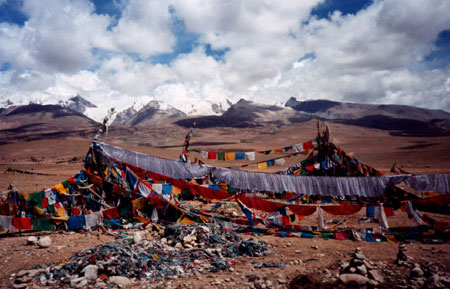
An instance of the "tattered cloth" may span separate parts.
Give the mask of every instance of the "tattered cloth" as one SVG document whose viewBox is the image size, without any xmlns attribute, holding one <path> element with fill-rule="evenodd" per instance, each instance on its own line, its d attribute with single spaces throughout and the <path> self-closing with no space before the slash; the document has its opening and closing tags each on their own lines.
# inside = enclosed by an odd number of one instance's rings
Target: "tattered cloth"
<svg viewBox="0 0 450 289">
<path fill-rule="evenodd" d="M 104 161 L 108 162 L 108 157 L 160 174 L 175 178 L 198 178 L 212 173 L 218 181 L 224 182 L 233 187 L 245 190 L 279 192 L 290 191 L 296 193 L 329 196 L 352 196 L 377 197 L 384 193 L 387 186 L 402 182 L 413 189 L 428 192 L 450 193 L 450 174 L 405 175 L 399 176 L 361 177 L 334 177 L 300 176 L 282 175 L 244 171 L 187 163 L 161 158 L 127 150 L 99 142 L 94 142 L 94 147 L 100 154 L 105 153 Z"/>
</svg>

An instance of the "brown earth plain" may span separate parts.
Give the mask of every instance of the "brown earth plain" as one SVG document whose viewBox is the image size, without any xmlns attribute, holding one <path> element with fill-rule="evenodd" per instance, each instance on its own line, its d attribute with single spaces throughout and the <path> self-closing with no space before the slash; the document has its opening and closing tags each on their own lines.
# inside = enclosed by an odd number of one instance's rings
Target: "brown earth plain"
<svg viewBox="0 0 450 289">
<path fill-rule="evenodd" d="M 263 257 L 241 257 L 234 259 L 233 270 L 204 274 L 200 277 L 188 277 L 160 282 L 134 280 L 132 288 L 234 288 L 254 288 L 255 284 L 245 276 L 254 273 L 270 282 L 261 287 L 290 288 L 346 288 L 335 282 L 339 269 L 338 265 L 340 261 L 348 262 L 356 248 L 360 247 L 367 260 L 380 265 L 386 282 L 378 287 L 395 289 L 402 279 L 408 281 L 410 269 L 394 265 L 399 245 L 389 242 L 377 242 L 373 243 L 344 240 L 304 239 L 295 237 L 257 236 L 242 234 L 242 238 L 254 238 L 266 241 L 274 253 Z M 450 173 L 450 137 L 404 137 L 391 135 L 389 131 L 364 128 L 330 123 L 331 141 L 340 146 L 347 152 L 352 152 L 359 160 L 388 174 L 393 162 L 409 173 Z M 91 138 L 72 137 L 61 139 L 44 139 L 0 145 L 0 189 L 5 190 L 11 183 L 20 191 L 31 192 L 50 187 L 72 176 L 83 168 L 83 161 L 90 145 Z M 0 235 L 0 288 L 8 288 L 11 284 L 14 274 L 23 269 L 30 269 L 37 265 L 62 263 L 75 253 L 100 244 L 114 241 L 113 236 L 85 233 L 52 232 L 44 234 L 52 237 L 51 247 L 42 249 L 26 245 L 29 234 Z M 191 141 L 191 148 L 210 150 L 225 149 L 262 150 L 280 147 L 314 139 L 316 134 L 316 121 L 282 127 L 268 126 L 253 128 L 230 128 L 196 129 Z M 187 129 L 172 125 L 163 125 L 157 127 L 135 128 L 111 127 L 106 142 L 140 152 L 172 159 L 178 159 Z M 450 272 L 450 243 L 435 244 L 407 243 L 407 254 L 418 263 L 428 260 L 436 264 L 441 272 Z M 325 221 L 338 220 L 350 226 L 370 227 L 379 232 L 378 223 L 358 224 L 357 219 L 365 216 L 365 209 L 356 214 L 349 216 L 338 216 L 324 215 Z M 414 225 L 405 213 L 399 210 L 394 217 L 388 219 L 390 227 Z M 283 263 L 285 268 L 254 268 L 253 261 Z M 7 168 L 50 174 L 45 176 L 8 173 Z M 317 225 L 317 212 L 299 222 L 305 225 Z M 292 280 L 299 276 L 308 276 L 310 281 L 296 283 Z M 301 157 L 289 159 L 286 166 L 299 162 Z M 437 218 L 448 221 L 450 217 L 431 214 Z M 218 160 L 206 164 L 224 166 Z M 188 158 L 193 159 L 201 156 L 192 152 Z M 40 288 L 39 284 L 35 283 L 29 288 Z M 240 165 L 238 161 L 231 165 Z"/>
</svg>

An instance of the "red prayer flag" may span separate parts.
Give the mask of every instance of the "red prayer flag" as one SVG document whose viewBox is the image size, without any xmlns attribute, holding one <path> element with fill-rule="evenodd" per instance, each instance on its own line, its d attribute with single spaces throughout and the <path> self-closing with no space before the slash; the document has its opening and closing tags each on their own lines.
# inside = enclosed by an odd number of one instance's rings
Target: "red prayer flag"
<svg viewBox="0 0 450 289">
<path fill-rule="evenodd" d="M 215 159 L 213 160 L 217 159 L 217 152 L 208 152 L 208 159 Z"/>
<path fill-rule="evenodd" d="M 322 209 L 328 213 L 332 214 L 333 215 L 351 215 L 356 213 L 360 211 L 362 207 L 362 205 L 341 204 L 339 205 L 325 206 L 321 206 Z"/>
<path fill-rule="evenodd" d="M 120 214 L 119 216 L 117 208 L 114 207 L 103 211 L 103 215 L 105 219 L 116 219 L 120 218 Z"/>
<path fill-rule="evenodd" d="M 347 240 L 348 238 L 348 234 L 345 232 L 335 232 L 335 239 L 340 240 Z"/>
<path fill-rule="evenodd" d="M 48 206 L 48 201 L 46 197 L 43 197 L 42 200 L 42 205 L 41 203 L 42 207 L 43 208 L 47 208 Z"/>
<path fill-rule="evenodd" d="M 316 206 L 310 206 L 294 205 L 290 205 L 289 208 L 293 213 L 299 216 L 308 216 L 312 214 L 316 211 Z"/>
<path fill-rule="evenodd" d="M 264 200 L 242 196 L 238 196 L 237 199 L 247 206 L 249 208 L 251 208 L 266 212 L 275 212 L 279 210 L 285 206 L 285 204 L 282 204 Z"/>
<path fill-rule="evenodd" d="M 16 229 L 21 230 L 31 230 L 32 228 L 31 218 L 22 218 L 16 217 L 12 219 L 12 224 Z"/>
<path fill-rule="evenodd" d="M 312 141 L 307 141 L 309 142 L 303 143 L 303 148 L 304 150 L 308 150 L 313 148 L 313 144 Z"/>
<path fill-rule="evenodd" d="M 395 216 L 395 215 L 394 211 L 392 207 L 383 207 L 385 212 L 387 218 L 388 217 Z"/>
<path fill-rule="evenodd" d="M 72 209 L 72 214 L 75 216 L 80 215 L 80 210 L 77 208 L 72 208 L 71 211 Z"/>
</svg>

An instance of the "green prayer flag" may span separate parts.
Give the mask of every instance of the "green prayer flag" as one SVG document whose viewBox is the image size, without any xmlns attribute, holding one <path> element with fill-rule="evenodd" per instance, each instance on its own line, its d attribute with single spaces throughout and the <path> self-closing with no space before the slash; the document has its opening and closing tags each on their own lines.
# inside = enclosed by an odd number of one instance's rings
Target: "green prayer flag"
<svg viewBox="0 0 450 289">
<path fill-rule="evenodd" d="M 51 219 L 34 219 L 32 220 L 33 230 L 36 231 L 50 231 L 54 230 L 54 226 Z"/>
<path fill-rule="evenodd" d="M 220 160 L 225 160 L 225 153 L 223 152 L 218 152 L 217 155 L 217 159 Z"/>
<path fill-rule="evenodd" d="M 64 188 L 68 188 L 70 185 L 70 183 L 66 180 L 61 183 L 62 184 Z"/>
<path fill-rule="evenodd" d="M 42 193 L 40 192 L 34 192 L 29 194 L 29 199 L 31 206 L 38 206 L 42 208 Z"/>
</svg>

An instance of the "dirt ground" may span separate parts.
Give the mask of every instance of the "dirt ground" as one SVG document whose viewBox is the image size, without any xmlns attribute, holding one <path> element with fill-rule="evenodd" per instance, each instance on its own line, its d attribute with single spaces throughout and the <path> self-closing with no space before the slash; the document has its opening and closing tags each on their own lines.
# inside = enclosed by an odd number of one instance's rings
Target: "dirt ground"
<svg viewBox="0 0 450 289">
<path fill-rule="evenodd" d="M 242 235 L 246 238 L 257 238 L 269 242 L 275 254 L 259 258 L 235 258 L 232 272 L 220 272 L 212 274 L 206 274 L 200 278 L 184 278 L 166 281 L 167 287 L 192 288 L 206 288 L 217 287 L 215 282 L 219 280 L 229 288 L 241 288 L 251 286 L 245 275 L 254 274 L 266 277 L 277 284 L 284 280 L 288 281 L 300 274 L 308 274 L 325 281 L 330 279 L 338 272 L 337 265 L 339 260 L 348 261 L 355 248 L 360 246 L 367 259 L 393 265 L 399 245 L 386 242 L 374 243 L 316 239 L 303 239 L 295 237 L 284 238 L 272 236 L 256 236 Z M 450 137 L 405 137 L 391 136 L 387 131 L 331 124 L 332 140 L 347 152 L 353 152 L 358 159 L 373 167 L 387 172 L 395 161 L 400 168 L 412 173 L 450 173 Z M 91 141 L 81 138 L 62 139 L 41 140 L 0 145 L 0 190 L 5 190 L 10 183 L 21 191 L 31 192 L 50 187 L 74 175 L 83 167 L 83 161 Z M 97 236 L 86 233 L 62 233 L 54 232 L 49 235 L 52 239 L 52 245 L 48 250 L 26 245 L 27 236 L 7 236 L 0 233 L 0 287 L 6 288 L 11 280 L 11 274 L 41 264 L 60 263 L 80 250 L 111 241 L 112 237 L 105 235 Z M 314 139 L 316 130 L 314 121 L 302 124 L 279 128 L 271 127 L 248 129 L 224 128 L 197 130 L 191 140 L 191 148 L 204 149 L 224 149 L 261 150 L 280 147 Z M 174 159 L 178 159 L 186 130 L 177 127 L 169 128 L 165 127 L 144 130 L 131 136 L 110 133 L 108 142 L 142 152 Z M 407 244 L 408 254 L 418 262 L 424 259 L 439 263 L 444 272 L 450 272 L 450 244 L 413 244 Z M 388 219 L 390 226 L 405 225 L 413 225 L 404 212 Z M 366 210 L 361 210 L 358 214 L 339 218 L 325 215 L 325 220 L 338 219 L 345 220 L 345 224 L 357 225 L 357 218 L 364 216 Z M 252 261 L 285 263 L 285 267 L 260 269 L 253 268 Z M 8 168 L 47 174 L 49 175 L 29 175 L 6 172 Z M 316 213 L 299 222 L 304 225 L 317 225 L 317 217 Z M 360 227 L 373 227 L 377 232 L 379 224 L 365 223 Z M 149 285 L 137 282 L 133 287 L 140 288 Z M 299 162 L 301 158 L 289 160 L 287 165 Z M 395 276 L 387 277 L 388 282 L 395 283 Z M 213 165 L 225 165 L 216 161 L 207 163 Z M 200 157 L 195 153 L 191 153 L 190 158 Z M 446 220 L 449 216 L 438 216 Z M 238 166 L 242 163 L 236 162 L 232 164 Z M 331 276 L 324 269 L 331 271 Z"/>
</svg>

